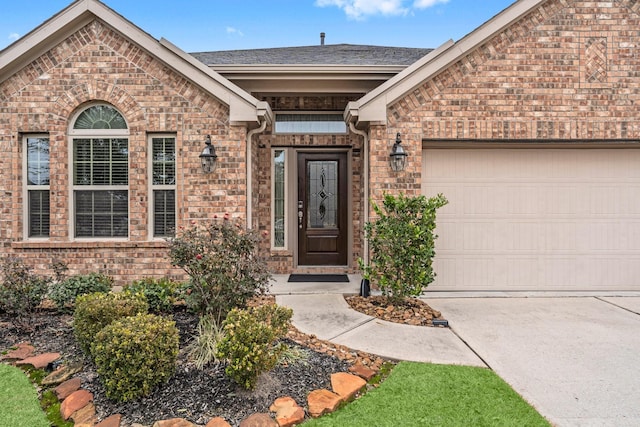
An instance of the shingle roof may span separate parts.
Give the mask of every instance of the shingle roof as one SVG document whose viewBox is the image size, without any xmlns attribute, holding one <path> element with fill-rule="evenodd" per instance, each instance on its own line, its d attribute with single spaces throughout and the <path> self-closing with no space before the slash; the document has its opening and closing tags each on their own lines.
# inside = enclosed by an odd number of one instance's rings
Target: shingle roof
<svg viewBox="0 0 640 427">
<path fill-rule="evenodd" d="M 290 65 L 297 64 L 320 65 L 402 65 L 406 66 L 410 65 L 433 50 L 425 48 L 411 48 L 340 44 L 333 45 L 323 45 L 243 50 L 237 50 L 191 53 L 196 59 L 208 65 Z"/>
</svg>

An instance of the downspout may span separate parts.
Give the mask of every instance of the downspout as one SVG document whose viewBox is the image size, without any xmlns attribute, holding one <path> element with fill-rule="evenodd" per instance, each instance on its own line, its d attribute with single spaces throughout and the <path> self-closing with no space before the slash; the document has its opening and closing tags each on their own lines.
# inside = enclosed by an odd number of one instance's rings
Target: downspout
<svg viewBox="0 0 640 427">
<path fill-rule="evenodd" d="M 354 133 L 363 137 L 363 172 L 362 174 L 364 182 L 363 193 L 363 226 L 367 224 L 369 220 L 369 142 L 368 133 L 357 129 L 352 121 L 349 121 L 349 129 Z M 369 265 L 369 241 L 363 234 L 363 260 L 365 265 Z"/>
<path fill-rule="evenodd" d="M 247 215 L 246 225 L 247 229 L 252 229 L 252 219 L 253 197 L 252 193 L 253 191 L 252 178 L 253 174 L 252 153 L 252 138 L 254 134 L 262 133 L 266 128 L 268 119 L 266 117 L 261 119 L 260 127 L 250 130 L 247 135 L 246 160 L 247 165 L 246 176 L 247 183 L 246 187 L 247 191 L 247 199 L 246 203 Z"/>
</svg>

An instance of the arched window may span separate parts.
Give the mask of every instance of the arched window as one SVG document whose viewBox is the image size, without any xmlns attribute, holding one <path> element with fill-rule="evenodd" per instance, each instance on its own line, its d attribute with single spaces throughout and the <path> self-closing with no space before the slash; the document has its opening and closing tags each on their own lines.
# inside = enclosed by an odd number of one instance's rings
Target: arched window
<svg viewBox="0 0 640 427">
<path fill-rule="evenodd" d="M 120 237 L 128 237 L 129 220 L 128 203 L 128 176 L 129 166 L 128 127 L 125 119 L 114 107 L 104 104 L 97 104 L 88 107 L 75 116 L 70 131 L 72 149 L 73 223 L 74 236 L 79 238 Z"/>
</svg>

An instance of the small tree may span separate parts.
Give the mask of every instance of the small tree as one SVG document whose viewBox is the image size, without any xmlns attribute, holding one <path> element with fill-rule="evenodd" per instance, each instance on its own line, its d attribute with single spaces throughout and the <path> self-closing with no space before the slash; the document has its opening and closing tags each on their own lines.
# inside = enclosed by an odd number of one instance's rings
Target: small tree
<svg viewBox="0 0 640 427">
<path fill-rule="evenodd" d="M 209 315 L 219 326 L 231 309 L 245 306 L 249 298 L 266 292 L 271 276 L 267 269 L 266 264 L 257 257 L 258 237 L 256 233 L 230 221 L 227 213 L 222 220 L 215 220 L 206 225 L 195 225 L 185 230 L 176 237 L 170 240 L 170 256 L 173 264 L 180 267 L 191 277 L 185 299 L 187 305 L 201 316 Z"/>
<path fill-rule="evenodd" d="M 371 253 L 370 265 L 365 265 L 360 259 L 360 265 L 365 278 L 378 285 L 384 295 L 397 302 L 407 297 L 416 297 L 436 278 L 432 266 L 432 262 L 435 255 L 435 244 L 436 210 L 449 202 L 442 194 L 428 199 L 424 196 L 406 197 L 401 194 L 399 196 L 385 195 L 382 208 L 374 203 L 372 205 L 377 218 L 365 225 L 365 234 L 369 241 Z"/>
</svg>

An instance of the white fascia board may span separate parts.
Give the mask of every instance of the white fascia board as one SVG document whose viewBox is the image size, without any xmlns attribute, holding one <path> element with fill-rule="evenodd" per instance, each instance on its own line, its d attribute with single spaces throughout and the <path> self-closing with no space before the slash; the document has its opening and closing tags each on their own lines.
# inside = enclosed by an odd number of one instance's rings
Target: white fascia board
<svg viewBox="0 0 640 427">
<path fill-rule="evenodd" d="M 231 121 L 259 123 L 258 110 L 258 100 L 217 73 L 165 40 L 159 41 L 97 0 L 81 0 L 74 3 L 4 50 L 0 52 L 0 82 L 5 80 L 15 71 L 29 62 L 68 35 L 97 18 L 147 51 L 230 107 Z"/>
<path fill-rule="evenodd" d="M 258 111 L 258 105 L 260 101 L 192 56 L 178 48 L 166 39 L 162 38 L 158 45 L 165 48 L 176 56 L 175 64 L 168 63 L 174 67 L 188 78 L 219 99 L 230 107 L 230 122 L 259 122 Z M 189 70 L 184 69 L 187 63 L 193 68 Z M 196 70 L 200 72 L 193 72 Z"/>
<path fill-rule="evenodd" d="M 409 89 L 421 84 L 425 79 L 425 67 L 429 66 L 437 58 L 444 52 L 454 46 L 454 42 L 450 40 L 428 54 L 394 77 L 390 79 L 371 92 L 362 97 L 359 101 L 359 120 L 367 122 L 386 122 L 386 111 L 392 97 L 398 97 L 404 94 Z"/>
<path fill-rule="evenodd" d="M 408 67 L 401 65 L 368 65 L 314 64 L 285 64 L 281 65 L 265 64 L 206 64 L 211 68 L 217 72 L 223 74 L 247 74 L 266 75 L 309 74 L 313 75 L 332 74 L 360 75 L 379 74 L 396 74 Z"/>
<path fill-rule="evenodd" d="M 360 122 L 386 122 L 386 111 L 388 106 L 427 80 L 448 67 L 499 32 L 513 23 L 542 3 L 547 0 L 519 0 L 487 22 L 455 43 L 450 40 L 374 90 L 361 98 L 358 102 L 359 106 L 358 118 Z"/>
<path fill-rule="evenodd" d="M 46 46 L 54 40 L 56 42 L 60 39 L 59 35 L 67 36 L 78 28 L 83 26 L 90 22 L 94 18 L 88 13 L 90 0 L 84 0 L 73 3 L 15 42 L 10 45 L 0 52 L 0 82 L 6 80 L 11 74 L 12 69 L 24 65 L 33 59 L 28 53 L 37 50 L 46 50 Z"/>
</svg>

